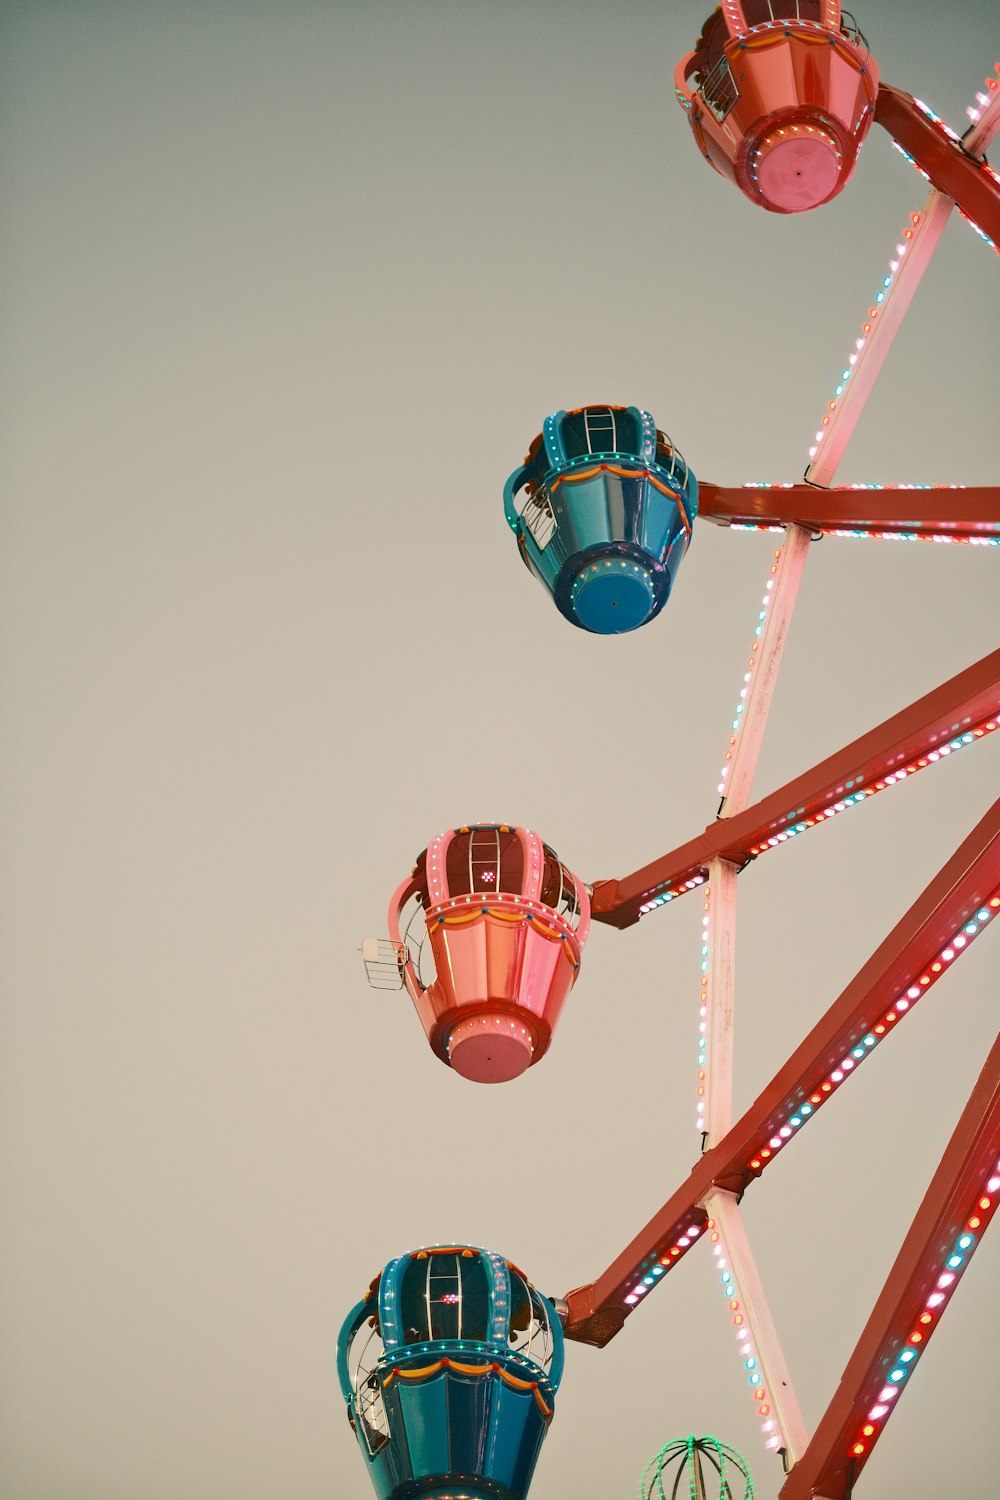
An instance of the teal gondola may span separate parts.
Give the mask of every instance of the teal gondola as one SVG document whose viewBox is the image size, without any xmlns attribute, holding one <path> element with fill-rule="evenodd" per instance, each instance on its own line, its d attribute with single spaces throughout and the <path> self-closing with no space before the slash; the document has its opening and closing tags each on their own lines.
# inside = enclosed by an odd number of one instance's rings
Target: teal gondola
<svg viewBox="0 0 1000 1500">
<path fill-rule="evenodd" d="M 551 594 L 558 609 L 573 624 L 598 634 L 622 634 L 652 620 L 665 604 L 690 541 L 698 500 L 697 480 L 671 441 L 658 429 L 650 413 L 635 407 L 590 406 L 549 415 L 520 467 L 509 477 L 504 490 L 505 513 L 526 565 Z"/>
<path fill-rule="evenodd" d="M 463 1246 L 442 1246 L 415 1251 L 392 1259 L 345 1321 L 338 1344 L 338 1370 L 350 1420 L 379 1500 L 503 1500 L 524 1500 L 552 1414 L 563 1365 L 563 1331 L 554 1308 L 513 1265 L 494 1252 Z"/>
</svg>

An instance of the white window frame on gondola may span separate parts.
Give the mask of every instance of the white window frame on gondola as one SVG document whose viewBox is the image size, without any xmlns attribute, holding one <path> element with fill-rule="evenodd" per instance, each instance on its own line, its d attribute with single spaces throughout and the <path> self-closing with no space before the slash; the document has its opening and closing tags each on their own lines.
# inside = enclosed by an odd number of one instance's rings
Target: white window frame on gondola
<svg viewBox="0 0 1000 1500">
<path fill-rule="evenodd" d="M 602 453 L 617 452 L 617 422 L 614 410 L 608 406 L 603 408 L 585 408 L 583 412 L 584 420 L 584 427 L 589 453 Z M 596 449 L 591 438 L 597 434 L 606 433 L 610 430 L 611 435 L 611 444 L 601 443 Z M 606 415 L 610 420 L 610 429 L 606 425 L 592 427 L 592 418 Z"/>
<path fill-rule="evenodd" d="M 476 882 L 476 871 L 492 871 L 494 878 L 488 889 L 491 893 L 503 888 L 501 878 L 501 848 L 499 827 L 474 827 L 470 829 L 468 848 L 468 889 L 470 894 L 483 894 Z M 487 853 L 477 857 L 477 841 L 488 843 L 492 835 L 492 843 Z"/>
<path fill-rule="evenodd" d="M 463 1282 L 460 1262 L 457 1255 L 429 1255 L 427 1259 L 425 1281 L 425 1294 L 424 1298 L 427 1311 L 427 1331 L 429 1339 L 434 1337 L 434 1322 L 432 1308 L 436 1305 L 448 1306 L 439 1298 L 432 1297 L 432 1282 L 446 1282 L 455 1289 L 457 1297 L 457 1332 L 455 1336 L 460 1341 L 463 1335 Z"/>
<path fill-rule="evenodd" d="M 354 1367 L 352 1383 L 355 1394 L 357 1416 L 369 1451 L 373 1456 L 389 1442 L 391 1433 L 378 1367 L 384 1348 L 378 1327 L 370 1327 L 366 1337 L 362 1340 L 363 1327 L 356 1332 L 351 1346 L 350 1357 Z M 377 1350 L 373 1359 L 369 1353 L 374 1342 Z"/>
<path fill-rule="evenodd" d="M 554 1353 L 554 1344 L 548 1318 L 543 1304 L 536 1291 L 524 1282 L 529 1302 L 529 1326 L 520 1334 L 510 1333 L 509 1340 L 510 1348 L 516 1353 L 530 1360 L 544 1371 L 548 1372 Z"/>
<path fill-rule="evenodd" d="M 521 518 L 539 550 L 544 551 L 551 541 L 558 525 L 547 488 L 540 484 L 536 491 L 525 499 L 520 512 Z"/>
</svg>

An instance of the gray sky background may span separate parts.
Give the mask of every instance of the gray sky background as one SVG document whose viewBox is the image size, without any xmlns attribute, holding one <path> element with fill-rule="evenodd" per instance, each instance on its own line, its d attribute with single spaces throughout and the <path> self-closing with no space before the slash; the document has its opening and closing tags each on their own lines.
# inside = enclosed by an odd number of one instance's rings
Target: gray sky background
<svg viewBox="0 0 1000 1500">
<path fill-rule="evenodd" d="M 672 97 L 672 71 L 705 19 L 701 3 L 5 4 L 2 8 L 2 634 L 3 713 L 0 1490 L 12 1500 L 363 1500 L 371 1491 L 335 1385 L 334 1345 L 341 1318 L 391 1254 L 454 1235 L 504 1251 L 552 1296 L 596 1277 L 692 1165 L 699 903 L 678 902 L 625 933 L 597 929 L 550 1055 L 515 1084 L 480 1092 L 433 1059 L 405 996 L 369 992 L 357 948 L 429 837 L 462 821 L 501 818 L 534 826 L 587 881 L 625 873 L 706 826 L 772 539 L 700 526 L 664 616 L 636 636 L 600 640 L 569 628 L 521 566 L 501 513 L 500 488 L 549 411 L 594 400 L 648 405 L 703 479 L 792 481 L 910 210 L 922 206 L 926 185 L 875 131 L 846 194 L 813 216 L 766 216 L 707 168 Z M 993 1038 L 999 939 L 988 931 L 743 1203 L 807 1422 L 820 1418 Z M 758 862 L 739 883 L 737 1105 L 745 1108 L 996 796 L 999 736 Z M 812 549 L 756 787 L 766 792 L 997 645 L 997 555 L 985 549 L 826 540 Z M 778 1462 L 763 1451 L 708 1254 L 694 1252 L 604 1352 L 573 1346 L 532 1500 L 632 1496 L 641 1466 L 669 1436 L 710 1430 L 747 1452 L 764 1500 L 778 1492 Z M 987 483 L 997 479 L 997 260 L 959 219 L 949 226 L 838 478 Z M 988 1235 L 870 1463 L 859 1493 L 915 1499 L 981 1494 L 994 1482 L 999 1229 Z M 921 96 L 957 128 L 1000 50 L 995 0 L 858 0 L 858 15 L 886 79 Z"/>
</svg>

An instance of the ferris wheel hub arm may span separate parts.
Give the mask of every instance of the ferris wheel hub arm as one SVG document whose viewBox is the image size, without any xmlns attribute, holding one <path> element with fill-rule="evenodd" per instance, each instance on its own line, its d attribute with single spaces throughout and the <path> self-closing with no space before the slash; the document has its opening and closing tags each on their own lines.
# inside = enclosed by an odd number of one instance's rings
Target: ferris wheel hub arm
<svg viewBox="0 0 1000 1500">
<path fill-rule="evenodd" d="M 938 120 L 934 118 L 909 94 L 883 82 L 879 85 L 874 118 L 924 173 L 938 192 L 946 195 L 996 244 L 1000 244 L 1000 186 L 967 142 L 963 143 Z"/>
<path fill-rule="evenodd" d="M 1000 648 L 919 699 L 827 759 L 734 817 L 714 821 L 701 835 L 629 875 L 593 883 L 592 918 L 623 929 L 635 923 L 657 891 L 675 890 L 678 895 L 703 883 L 708 865 L 717 857 L 742 866 L 760 846 L 807 819 L 817 822 L 843 797 L 847 783 L 861 790 L 953 738 L 956 723 L 970 731 L 990 721 L 1000 710 Z"/>
<path fill-rule="evenodd" d="M 810 544 L 810 532 L 793 523 L 786 528 L 784 544 L 775 554 L 761 607 L 763 631 L 755 640 L 756 663 L 750 674 L 746 697 L 736 715 L 739 725 L 718 787 L 723 799 L 719 808 L 719 817 L 732 818 L 744 810 L 750 800 L 753 781 L 765 734 Z"/>
<path fill-rule="evenodd" d="M 1000 486 L 947 486 L 909 487 L 845 485 L 826 488 L 814 483 L 767 486 L 726 487 L 704 482 L 700 485 L 700 515 L 722 526 L 737 524 L 764 526 L 799 525 L 817 533 L 845 531 L 923 537 L 943 536 L 959 540 L 1000 538 Z"/>
</svg>

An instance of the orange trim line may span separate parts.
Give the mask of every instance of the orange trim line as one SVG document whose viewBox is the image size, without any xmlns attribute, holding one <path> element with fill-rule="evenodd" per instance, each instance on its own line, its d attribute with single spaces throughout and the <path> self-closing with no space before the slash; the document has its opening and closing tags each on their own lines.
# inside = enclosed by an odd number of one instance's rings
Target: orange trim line
<svg viewBox="0 0 1000 1500">
<path fill-rule="evenodd" d="M 559 941 L 565 944 L 563 951 L 568 960 L 576 969 L 580 966 L 573 957 L 567 938 L 567 935 L 541 922 L 534 914 L 525 912 L 502 912 L 491 909 L 485 911 L 481 909 L 465 914 L 452 916 L 438 915 L 435 921 L 435 926 L 449 926 L 466 925 L 483 919 L 526 924 L 530 918 L 532 928 L 548 941 Z"/>
<path fill-rule="evenodd" d="M 383 1388 L 388 1388 L 396 1377 L 408 1380 L 429 1378 L 443 1369 L 451 1369 L 461 1374 L 477 1377 L 493 1373 L 498 1375 L 505 1384 L 512 1388 L 531 1392 L 543 1416 L 548 1421 L 554 1409 L 549 1407 L 541 1395 L 537 1382 L 524 1380 L 512 1375 L 496 1362 L 485 1364 L 471 1365 L 455 1361 L 445 1356 L 430 1365 L 409 1369 L 396 1367 L 390 1371 L 383 1382 Z"/>
<path fill-rule="evenodd" d="M 627 469 L 611 464 L 600 464 L 588 469 L 559 476 L 548 489 L 552 495 L 561 484 L 582 482 L 602 472 L 609 472 L 624 478 L 635 478 L 642 475 L 659 491 L 677 502 L 686 530 L 691 531 L 691 522 L 681 496 L 677 490 L 672 489 L 661 481 L 647 468 Z"/>
<path fill-rule="evenodd" d="M 458 1254 L 465 1258 L 473 1258 L 477 1252 L 470 1247 L 453 1245 L 451 1246 L 443 1246 L 427 1247 L 410 1253 L 410 1258 L 417 1260 L 439 1255 L 450 1254 Z"/>
<path fill-rule="evenodd" d="M 826 33 L 814 33 L 796 29 L 793 33 L 796 40 L 822 45 L 833 45 L 834 51 L 857 70 L 858 62 L 856 54 L 850 50 L 836 37 L 832 38 Z M 766 35 L 755 37 L 744 44 L 745 50 L 757 50 L 788 40 L 784 32 L 772 33 Z M 871 89 L 869 70 L 865 67 L 860 74 L 864 79 L 869 102 L 875 104 L 875 95 Z"/>
</svg>

